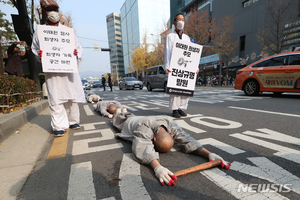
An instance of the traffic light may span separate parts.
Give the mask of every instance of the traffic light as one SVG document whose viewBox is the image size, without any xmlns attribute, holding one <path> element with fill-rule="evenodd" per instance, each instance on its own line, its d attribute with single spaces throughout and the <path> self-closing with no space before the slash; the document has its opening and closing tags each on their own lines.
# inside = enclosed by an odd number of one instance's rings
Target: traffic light
<svg viewBox="0 0 300 200">
<path fill-rule="evenodd" d="M 225 63 L 226 62 L 222 61 L 222 67 L 224 67 Z"/>
</svg>

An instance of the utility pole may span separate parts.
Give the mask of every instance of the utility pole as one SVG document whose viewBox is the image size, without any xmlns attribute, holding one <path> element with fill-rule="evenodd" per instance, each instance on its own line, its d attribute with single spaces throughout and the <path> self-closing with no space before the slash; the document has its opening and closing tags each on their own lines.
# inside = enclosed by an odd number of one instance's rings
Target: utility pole
<svg viewBox="0 0 300 200">
<path fill-rule="evenodd" d="M 34 33 L 33 29 L 33 25 L 28 16 L 28 14 L 25 0 L 16 0 L 17 2 L 16 6 L 18 10 L 19 15 L 12 15 L 12 18 L 14 26 L 15 31 L 20 41 L 26 41 L 27 45 L 31 47 L 33 34 Z M 41 91 L 41 86 L 40 79 L 38 75 L 38 71 L 37 67 L 36 58 L 31 49 L 27 52 L 27 60 L 29 68 L 30 78 L 31 79 L 35 81 L 37 91 Z"/>
</svg>

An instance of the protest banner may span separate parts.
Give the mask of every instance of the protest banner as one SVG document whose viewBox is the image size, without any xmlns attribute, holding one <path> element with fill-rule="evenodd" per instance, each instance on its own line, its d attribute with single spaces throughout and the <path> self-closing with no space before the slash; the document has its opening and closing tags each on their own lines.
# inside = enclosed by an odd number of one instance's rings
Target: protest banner
<svg viewBox="0 0 300 200">
<path fill-rule="evenodd" d="M 197 71 L 203 47 L 203 46 L 193 43 L 187 41 L 179 40 L 181 39 L 176 39 L 173 46 L 171 59 L 170 63 L 171 71 L 168 76 L 167 89 L 166 93 L 171 94 L 185 96 L 193 96 L 194 92 L 197 75 L 196 72 Z"/>
<path fill-rule="evenodd" d="M 74 56 L 75 42 L 75 37 L 73 28 L 66 27 L 60 26 L 55 26 L 37 25 L 37 31 L 40 44 L 40 47 L 43 52 L 42 60 L 43 72 L 47 72 L 70 73 L 74 73 L 78 72 L 77 61 L 75 54 Z"/>
</svg>

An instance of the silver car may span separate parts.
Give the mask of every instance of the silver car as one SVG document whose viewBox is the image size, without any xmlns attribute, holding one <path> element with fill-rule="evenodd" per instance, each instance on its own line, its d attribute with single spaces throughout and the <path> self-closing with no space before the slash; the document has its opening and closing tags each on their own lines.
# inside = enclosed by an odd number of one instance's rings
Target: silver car
<svg viewBox="0 0 300 200">
<path fill-rule="evenodd" d="M 163 89 L 165 92 L 167 88 L 168 75 L 166 73 L 163 65 L 157 65 L 159 66 L 154 66 L 147 69 L 146 76 L 144 81 L 148 90 L 148 91 L 152 91 L 152 89 L 157 89 L 155 88 Z"/>
<path fill-rule="evenodd" d="M 133 77 L 126 77 L 122 78 L 119 82 L 119 89 L 122 90 L 123 88 L 126 89 L 130 89 L 134 90 L 135 88 L 139 88 L 141 91 L 143 88 L 143 83 L 135 78 Z"/>
</svg>

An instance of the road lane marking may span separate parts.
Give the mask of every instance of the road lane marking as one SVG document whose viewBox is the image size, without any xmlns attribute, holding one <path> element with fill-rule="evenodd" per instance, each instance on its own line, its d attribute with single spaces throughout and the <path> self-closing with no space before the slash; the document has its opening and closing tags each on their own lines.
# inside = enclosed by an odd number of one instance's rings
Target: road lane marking
<svg viewBox="0 0 300 200">
<path fill-rule="evenodd" d="M 142 180 L 140 170 L 140 164 L 133 160 L 132 155 L 132 153 L 127 153 L 123 155 L 123 156 L 120 169 L 119 176 L 120 179 L 119 184 L 121 196 L 123 200 L 147 200 L 147 199 L 151 200 L 151 198 L 146 189 Z"/>
<path fill-rule="evenodd" d="M 239 107 L 229 106 L 228 108 L 238 109 L 243 110 L 257 112 L 272 114 L 274 114 L 286 116 L 296 117 L 300 117 L 300 115 L 286 113 L 276 112 L 263 110 L 253 109 Z"/>
<path fill-rule="evenodd" d="M 84 110 L 87 116 L 89 116 L 96 115 L 94 113 L 89 106 L 90 105 L 83 105 Z"/>
<path fill-rule="evenodd" d="M 92 147 L 89 147 L 89 143 L 102 141 L 112 139 L 110 138 L 103 137 L 99 137 L 97 138 L 93 138 L 81 140 L 74 141 L 73 144 L 72 155 L 79 155 L 84 154 L 97 152 L 109 150 L 120 148 L 124 147 L 123 146 L 121 143 L 117 143 L 108 145 L 104 145 Z"/>
<path fill-rule="evenodd" d="M 240 154 L 245 152 L 245 151 L 232 146 L 225 143 L 224 143 L 212 138 L 208 138 L 204 139 L 198 140 L 199 141 L 201 145 L 211 145 L 219 149 L 232 155 Z"/>
<path fill-rule="evenodd" d="M 259 193 L 257 191 L 253 192 L 238 192 L 238 186 L 243 183 L 226 174 L 226 173 L 217 168 L 211 168 L 211 169 L 200 172 L 203 175 L 215 184 L 235 197 L 235 198 L 240 199 L 254 200 L 261 199 L 283 200 L 288 198 L 285 197 L 275 192 L 271 192 Z"/>
<path fill-rule="evenodd" d="M 262 129 L 255 129 L 262 132 L 264 133 L 262 133 L 251 131 L 245 131 L 242 133 L 246 135 L 260 137 L 272 140 L 281 141 L 279 142 L 284 142 L 297 145 L 300 145 L 300 139 L 295 137 L 294 137 L 284 134 L 274 131 L 273 131 L 269 129 L 266 128 Z M 265 133 L 267 134 L 264 134 Z"/>
<path fill-rule="evenodd" d="M 96 195 L 94 183 L 93 184 L 92 165 L 90 161 L 89 162 L 85 162 L 74 164 L 71 165 L 71 170 L 70 174 L 68 191 L 68 195 L 67 199 L 69 200 L 96 199 Z"/>
<path fill-rule="evenodd" d="M 242 125 L 241 123 L 229 120 L 226 120 L 221 118 L 205 116 L 201 116 L 199 117 L 191 118 L 191 121 L 199 124 L 213 128 L 220 129 L 232 129 L 241 127 Z M 221 125 L 208 122 L 207 122 L 202 119 L 208 119 L 210 120 L 220 122 L 225 124 L 223 125 Z"/>
<path fill-rule="evenodd" d="M 112 132 L 110 128 L 106 128 L 108 129 L 92 130 L 88 131 L 76 132 L 75 131 L 74 136 L 87 135 L 89 134 L 100 133 L 102 134 L 102 140 L 105 139 L 114 139 L 115 137 L 114 138 L 114 133 Z"/>
<path fill-rule="evenodd" d="M 252 166 L 242 163 L 234 161 L 230 169 L 233 170 L 262 179 L 264 179 L 270 182 L 278 184 L 290 184 L 290 186 L 291 190 L 299 194 L 300 194 L 300 179 L 296 176 L 287 171 L 281 167 L 277 165 L 268 159 L 264 157 L 254 157 L 250 158 L 246 158 L 256 165 L 257 166 Z"/>
<path fill-rule="evenodd" d="M 97 123 L 93 123 L 81 124 L 81 128 L 82 126 L 84 130 L 89 130 L 96 129 L 95 126 L 96 125 L 106 124 L 104 123 L 106 122 L 95 122 Z"/>
<path fill-rule="evenodd" d="M 69 130 L 68 128 L 65 132 L 63 137 L 55 137 L 51 148 L 49 153 L 47 159 L 52 159 L 64 157 L 66 156 L 66 151 L 68 142 Z"/>
<path fill-rule="evenodd" d="M 300 151 L 295 150 L 290 148 L 279 145 L 269 142 L 258 139 L 238 133 L 234 133 L 236 134 L 230 134 L 229 136 L 237 138 L 254 144 L 265 148 L 268 148 L 277 152 L 277 153 L 272 154 L 280 157 L 291 161 L 300 164 Z"/>
<path fill-rule="evenodd" d="M 183 120 L 175 120 L 178 125 L 182 128 L 186 129 L 195 133 L 202 133 L 206 132 L 206 131 L 192 126 L 188 124 Z"/>
</svg>

